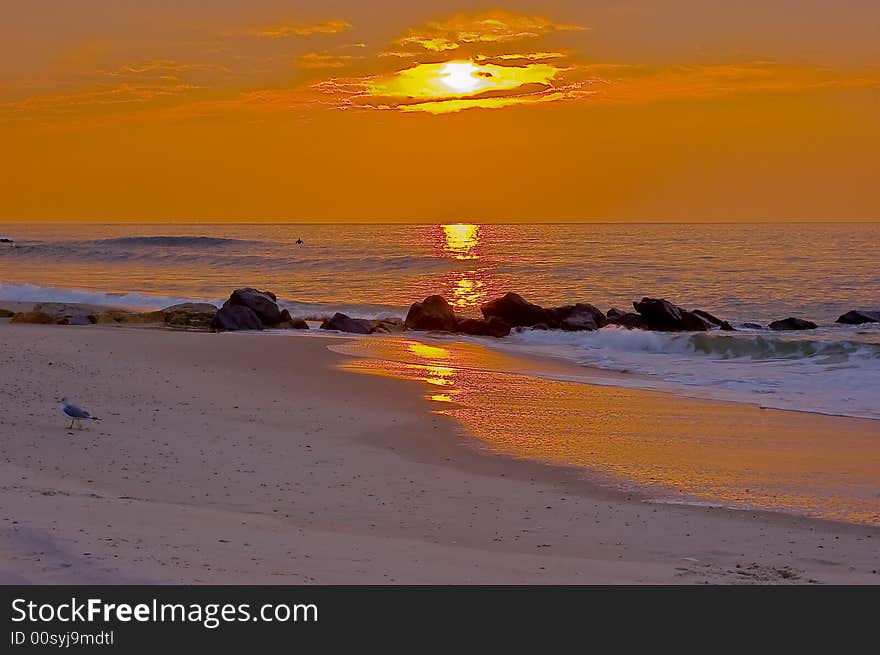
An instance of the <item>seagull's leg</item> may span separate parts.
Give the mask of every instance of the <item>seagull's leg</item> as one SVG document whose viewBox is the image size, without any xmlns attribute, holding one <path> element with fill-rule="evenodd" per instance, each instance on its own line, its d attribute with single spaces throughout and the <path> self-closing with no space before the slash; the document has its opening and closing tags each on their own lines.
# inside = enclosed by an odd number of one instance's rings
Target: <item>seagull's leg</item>
<svg viewBox="0 0 880 655">
<path fill-rule="evenodd" d="M 74 424 L 75 420 L 74 417 L 73 419 L 72 417 L 70 427 L 69 425 L 68 429 L 73 429 Z"/>
</svg>

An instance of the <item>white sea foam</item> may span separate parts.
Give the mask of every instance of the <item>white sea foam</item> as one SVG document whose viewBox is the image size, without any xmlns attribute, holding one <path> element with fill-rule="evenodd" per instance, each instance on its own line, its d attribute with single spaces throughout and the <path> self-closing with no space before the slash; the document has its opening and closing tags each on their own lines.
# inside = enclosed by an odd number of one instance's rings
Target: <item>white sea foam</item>
<svg viewBox="0 0 880 655">
<path fill-rule="evenodd" d="M 226 298 L 205 298 L 158 295 L 130 292 L 112 292 L 33 285 L 26 283 L 10 283 L 0 282 L 0 300 L 26 302 L 55 302 L 106 305 L 133 309 L 150 308 L 161 308 L 184 302 L 208 302 L 220 307 Z M 294 318 L 317 321 L 330 317 L 338 311 L 354 317 L 371 319 L 392 317 L 401 318 L 405 316 L 406 310 L 398 307 L 373 304 L 301 302 L 279 298 L 278 303 L 282 309 L 287 309 Z"/>
<path fill-rule="evenodd" d="M 690 396 L 754 403 L 764 407 L 880 419 L 880 326 L 857 328 L 833 328 L 806 336 L 802 333 L 720 333 L 676 334 L 609 328 L 593 332 L 559 332 L 527 330 L 491 344 L 504 349 L 565 359 L 581 365 L 616 371 L 641 373 L 628 384 L 650 388 L 669 388 Z"/>
<path fill-rule="evenodd" d="M 73 289 L 57 287 L 47 287 L 24 283 L 8 283 L 0 282 L 0 300 L 26 302 L 51 302 L 76 303 L 136 308 L 160 308 L 184 302 L 205 302 L 207 301 L 171 296 L 123 292 L 116 293 L 81 289 Z"/>
</svg>

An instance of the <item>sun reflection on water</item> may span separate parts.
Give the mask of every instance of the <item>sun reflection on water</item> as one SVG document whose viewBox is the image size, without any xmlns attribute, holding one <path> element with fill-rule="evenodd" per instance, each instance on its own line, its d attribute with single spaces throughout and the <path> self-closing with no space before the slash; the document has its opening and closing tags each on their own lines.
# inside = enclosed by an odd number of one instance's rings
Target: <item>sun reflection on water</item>
<svg viewBox="0 0 880 655">
<path fill-rule="evenodd" d="M 443 294 L 453 307 L 460 311 L 465 311 L 476 308 L 481 304 L 487 301 L 492 279 L 491 267 L 484 263 L 486 230 L 491 226 L 461 223 L 439 225 L 435 227 L 434 240 L 439 256 L 456 263 L 455 269 L 443 275 L 436 290 Z M 466 265 L 471 261 L 474 266 L 463 269 L 460 265 Z"/>
<path fill-rule="evenodd" d="M 445 237 L 445 251 L 457 260 L 465 260 L 480 259 L 476 249 L 480 241 L 480 226 L 473 224 L 447 224 L 442 226 Z"/>
</svg>

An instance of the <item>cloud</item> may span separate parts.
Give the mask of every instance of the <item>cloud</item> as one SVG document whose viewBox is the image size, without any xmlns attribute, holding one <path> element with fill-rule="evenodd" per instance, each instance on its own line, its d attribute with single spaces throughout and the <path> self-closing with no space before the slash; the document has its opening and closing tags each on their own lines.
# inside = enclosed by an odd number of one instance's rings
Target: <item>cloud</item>
<svg viewBox="0 0 880 655">
<path fill-rule="evenodd" d="M 0 116 L 24 118 L 55 114 L 66 115 L 86 111 L 108 111 L 145 106 L 154 101 L 184 98 L 205 87 L 194 78 L 196 73 L 226 71 L 225 67 L 209 64 L 182 63 L 169 59 L 153 59 L 124 64 L 112 69 L 92 71 L 79 74 L 80 88 L 72 91 L 53 92 L 49 91 L 32 95 L 0 105 Z"/>
<path fill-rule="evenodd" d="M 517 105 L 550 102 L 561 100 L 565 98 L 565 93 L 561 92 L 527 94 L 505 97 L 495 97 L 468 99 L 455 99 L 408 105 L 399 105 L 398 110 L 405 112 L 419 111 L 435 114 L 453 113 L 468 109 L 498 109 Z"/>
<path fill-rule="evenodd" d="M 417 46 L 429 51 L 441 53 L 457 49 L 468 44 L 498 44 L 536 37 L 555 32 L 582 31 L 590 28 L 573 24 L 557 23 L 540 16 L 519 14 L 502 10 L 473 14 L 457 14 L 444 20 L 430 22 L 421 28 L 410 30 L 408 34 L 397 40 L 394 45 L 405 47 Z"/>
<path fill-rule="evenodd" d="M 409 58 L 413 58 L 418 57 L 420 53 L 415 51 L 407 50 L 390 50 L 379 53 L 378 57 L 386 57 Z"/>
<path fill-rule="evenodd" d="M 94 110 L 119 108 L 123 106 L 139 106 L 159 99 L 185 96 L 202 87 L 189 83 L 176 81 L 159 82 L 155 80 L 142 83 L 124 83 L 112 85 L 103 85 L 71 93 L 39 95 L 8 103 L 0 104 L 0 116 L 34 117 L 47 114 L 70 114 L 79 112 L 84 109 Z"/>
<path fill-rule="evenodd" d="M 297 62 L 300 67 L 316 69 L 327 68 L 341 68 L 354 61 L 363 60 L 364 56 L 346 55 L 336 54 L 325 50 L 320 52 L 311 52 L 303 54 L 297 58 Z"/>
<path fill-rule="evenodd" d="M 481 62 L 494 62 L 499 61 L 503 62 L 518 61 L 541 61 L 562 58 L 569 56 L 564 53 L 558 52 L 533 52 L 529 53 L 510 53 L 491 56 L 483 55 L 475 55 L 474 60 Z"/>
<path fill-rule="evenodd" d="M 524 55 L 516 55 L 520 60 L 513 64 L 501 57 L 417 64 L 396 72 L 357 78 L 336 78 L 314 84 L 312 88 L 324 95 L 339 109 L 389 110 L 405 112 L 449 113 L 478 108 L 497 109 L 518 105 L 566 101 L 643 103 L 677 99 L 695 100 L 736 95 L 779 93 L 797 93 L 836 89 L 880 88 L 880 69 L 843 70 L 778 65 L 771 62 L 751 62 L 708 65 L 653 67 L 635 64 L 605 63 L 557 66 L 545 61 L 527 61 Z"/>
<path fill-rule="evenodd" d="M 267 27 L 256 31 L 256 35 L 263 38 L 278 39 L 307 36 L 317 34 L 336 34 L 348 31 L 352 29 L 352 25 L 347 21 L 343 20 L 329 20 L 324 22 L 314 23 L 290 23 Z"/>
<path fill-rule="evenodd" d="M 120 78 L 150 78 L 181 79 L 188 74 L 198 73 L 229 72 L 227 67 L 217 64 L 183 63 L 168 59 L 152 59 L 122 65 L 115 69 L 98 71 L 94 74 Z"/>
<path fill-rule="evenodd" d="M 751 62 L 657 67 L 638 65 L 606 64 L 584 65 L 577 67 L 575 74 L 593 78 L 598 96 L 605 99 L 631 102 L 644 102 L 668 99 L 694 99 L 764 93 L 791 93 L 835 89 L 880 87 L 880 69 L 852 69 L 846 70 L 777 64 L 773 62 L 755 61 Z"/>
</svg>

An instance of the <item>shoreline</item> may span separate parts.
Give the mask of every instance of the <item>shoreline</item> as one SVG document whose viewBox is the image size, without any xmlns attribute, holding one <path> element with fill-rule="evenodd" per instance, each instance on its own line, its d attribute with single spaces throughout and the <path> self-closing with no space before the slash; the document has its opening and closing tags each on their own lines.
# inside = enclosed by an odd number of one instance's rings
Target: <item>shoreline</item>
<svg viewBox="0 0 880 655">
<path fill-rule="evenodd" d="M 0 339 L 9 346 L 14 341 L 44 377 L 62 372 L 45 365 L 74 345 L 78 350 L 71 367 L 99 374 L 85 406 L 110 412 L 98 428 L 69 436 L 35 391 L 51 386 L 51 380 L 34 378 L 3 394 L 28 397 L 27 409 L 40 419 L 5 418 L 20 442 L 4 444 L 6 479 L 20 481 L 5 488 L 1 578 L 32 581 L 293 582 L 757 582 L 878 582 L 877 528 L 773 512 L 650 503 L 578 476 L 578 470 L 487 453 L 451 417 L 436 416 L 412 383 L 336 370 L 349 358 L 327 350 L 327 344 L 355 341 L 350 337 L 269 339 L 275 358 L 265 359 L 267 340 L 255 335 L 213 335 L 141 328 L 0 325 Z M 152 400 L 158 407 L 188 401 L 186 414 L 161 412 L 152 418 L 153 431 L 145 431 L 123 419 L 137 407 L 133 399 Z M 123 376 L 114 387 L 101 374 L 130 365 L 138 375 Z M 249 543 L 259 565 L 219 542 Z M 113 462 L 131 459 L 127 475 L 110 467 L 102 448 L 110 448 Z M 108 348 L 117 361 L 90 361 L 87 352 Z M 117 552 L 100 545 L 109 524 Z M 137 554 L 144 549 L 167 556 L 163 564 Z M 147 519 L 139 526 L 129 515 L 134 507 Z M 303 545 L 299 555 L 285 554 L 293 542 Z M 424 569 L 410 565 L 414 558 L 432 563 Z M 84 445 L 79 436 L 89 436 L 102 446 Z M 217 411 L 227 397 L 235 408 Z M 237 435 L 223 434 L 231 419 Z M 48 442 L 63 452 L 45 453 Z M 201 526 L 195 534 L 188 527 L 195 519 Z M 90 466 L 101 474 L 82 475 Z"/>
<path fill-rule="evenodd" d="M 434 414 L 452 416 L 463 431 L 484 448 L 503 456 L 568 468 L 601 484 L 660 504 L 699 505 L 710 504 L 737 511 L 764 511 L 880 527 L 880 505 L 874 496 L 880 459 L 877 443 L 880 426 L 874 419 L 830 416 L 765 408 L 747 403 L 682 396 L 668 390 L 621 385 L 624 374 L 599 375 L 590 381 L 560 378 L 570 367 L 544 368 L 544 359 L 494 354 L 480 361 L 474 344 L 405 336 L 352 341 L 330 349 L 358 357 L 341 365 L 345 370 L 418 382 Z M 409 359 L 393 350 L 411 351 Z M 832 485 L 841 484 L 836 494 Z"/>
<path fill-rule="evenodd" d="M 518 358 L 553 360 L 569 364 L 569 378 L 591 384 L 605 384 L 608 379 L 620 380 L 624 387 L 668 391 L 685 398 L 756 405 L 763 408 L 830 416 L 880 420 L 874 399 L 880 351 L 880 323 L 858 323 L 848 314 L 863 315 L 852 310 L 833 323 L 811 324 L 816 329 L 772 329 L 738 319 L 732 332 L 728 323 L 700 310 L 684 313 L 711 317 L 716 323 L 706 331 L 631 324 L 637 314 L 602 318 L 602 312 L 591 305 L 582 304 L 546 309 L 517 297 L 522 303 L 544 313 L 587 307 L 598 313 L 602 329 L 549 327 L 545 324 L 517 328 L 517 318 L 508 316 L 511 327 L 498 334 L 484 319 L 470 320 L 471 314 L 451 308 L 456 321 L 471 324 L 461 329 L 444 326 L 436 332 L 424 331 L 438 326 L 408 325 L 407 334 L 414 330 L 421 339 L 465 338 Z M 348 333 L 401 331 L 406 308 L 383 305 L 283 300 L 269 294 L 286 316 L 309 325 Z M 205 304 L 180 297 L 131 295 L 81 291 L 73 291 L 101 304 L 42 300 L 41 304 L 88 307 L 95 313 L 108 309 L 148 314 L 187 304 Z M 35 302 L 0 301 L 0 306 L 27 308 Z M 227 323 L 219 329 L 254 329 L 254 325 Z M 74 316 L 77 321 L 106 322 L 101 316 Z M 664 300 L 644 299 L 672 309 L 684 310 Z M 341 312 L 342 323 L 334 323 L 333 312 Z M 224 299 L 213 299 L 211 310 L 224 303 Z M 276 326 L 269 320 L 261 325 L 267 331 Z M 509 294 L 485 305 L 503 303 Z M 496 337 L 509 333 L 505 338 L 486 338 L 486 331 Z M 591 323 L 578 313 L 576 322 Z M 873 320 L 870 310 L 861 320 Z M 112 305 L 115 299 L 129 304 Z M 25 297 L 18 290 L 11 297 Z"/>
<path fill-rule="evenodd" d="M 486 377 L 501 373 L 509 380 L 526 379 L 528 388 L 543 386 L 546 396 L 559 395 L 565 387 L 598 391 L 623 394 L 623 398 L 613 401 L 616 405 L 643 404 L 646 397 L 655 403 L 652 421 L 665 404 L 695 407 L 687 421 L 678 415 L 658 433 L 655 427 L 642 435 L 670 443 L 708 412 L 717 414 L 722 421 L 730 413 L 738 422 L 755 410 L 766 410 L 771 417 L 787 417 L 775 422 L 778 427 L 789 432 L 816 432 L 814 424 L 800 420 L 800 428 L 792 428 L 803 414 L 826 426 L 824 438 L 797 444 L 797 450 L 812 449 L 834 442 L 834 448 L 842 448 L 836 435 L 866 434 L 869 439 L 880 435 L 880 426 L 874 418 L 833 414 L 825 412 L 771 407 L 746 400 L 697 395 L 677 386 L 663 387 L 647 376 L 633 372 L 621 372 L 578 364 L 543 352 L 521 352 L 496 345 L 491 339 L 472 338 L 466 335 L 413 331 L 403 333 L 356 335 L 324 330 L 314 333 L 319 324 L 312 322 L 310 331 L 267 330 L 261 335 L 278 337 L 305 336 L 329 340 L 327 348 L 347 358 L 336 366 L 342 370 L 445 385 L 452 385 L 452 370 Z M 454 428 L 496 455 L 569 469 L 602 488 L 640 497 L 647 503 L 693 507 L 707 506 L 745 512 L 764 512 L 880 527 L 880 503 L 862 500 L 860 513 L 847 516 L 821 509 L 819 498 L 802 502 L 800 506 L 761 502 L 753 489 L 746 489 L 746 496 L 725 498 L 721 490 L 707 494 L 698 488 L 676 488 L 682 481 L 639 475 L 639 471 L 604 466 L 593 458 L 579 460 L 562 446 L 565 425 L 558 425 L 545 438 L 551 443 L 547 452 L 498 443 L 498 434 L 487 433 L 472 415 L 475 407 L 459 407 L 445 386 L 442 394 L 427 394 L 425 399 L 444 403 L 441 409 L 429 401 L 427 409 L 437 415 L 454 414 Z M 136 320 L 130 323 L 90 326 L 94 329 L 105 327 L 180 331 L 179 327 Z M 119 309 L 111 306 L 70 303 L 62 305 L 67 311 L 99 313 Z M 412 375 L 412 368 L 433 371 L 437 365 L 448 370 L 440 380 Z M 0 307 L 17 312 L 32 310 L 37 303 L 0 301 Z M 772 452 L 746 452 L 746 462 L 758 462 Z M 849 466 L 837 471 L 838 478 L 851 476 L 858 460 L 850 460 Z M 649 467 L 670 467 L 654 453 L 646 462 Z M 876 446 L 871 442 L 868 452 L 880 468 Z M 757 441 L 773 439 L 773 430 L 765 430 Z M 869 466 L 867 489 L 869 494 L 875 477 Z M 715 475 L 730 478 L 732 471 L 717 470 Z M 486 395 L 484 390 L 470 389 L 472 397 Z M 721 426 L 715 423 L 710 429 L 713 440 Z M 506 397 L 510 383 L 498 382 Z M 509 424 L 507 430 L 512 434 L 523 426 Z M 696 460 L 696 467 L 702 468 L 712 460 Z M 703 451 L 708 445 L 701 437 L 696 445 Z M 755 486 L 756 479 L 745 479 L 743 486 Z M 827 463 L 817 459 L 814 465 L 826 469 Z M 684 480 L 694 477 L 691 471 L 683 470 Z M 520 409 L 514 405 L 505 408 L 513 414 Z M 626 454 L 623 459 L 638 457 L 637 452 Z M 754 424 L 748 437 L 756 440 Z M 483 410 L 484 418 L 491 418 L 492 412 Z M 462 389 L 452 389 L 451 394 L 461 393 Z M 183 329 L 198 333 L 205 329 Z M 740 440 L 746 435 L 730 434 Z M 784 493 L 800 492 L 797 487 Z M 443 361 L 454 353 L 453 361 Z M 365 366 L 363 357 L 373 363 Z M 10 321 L 0 317 L 0 324 Z M 621 433 L 616 438 L 632 436 Z"/>
</svg>

